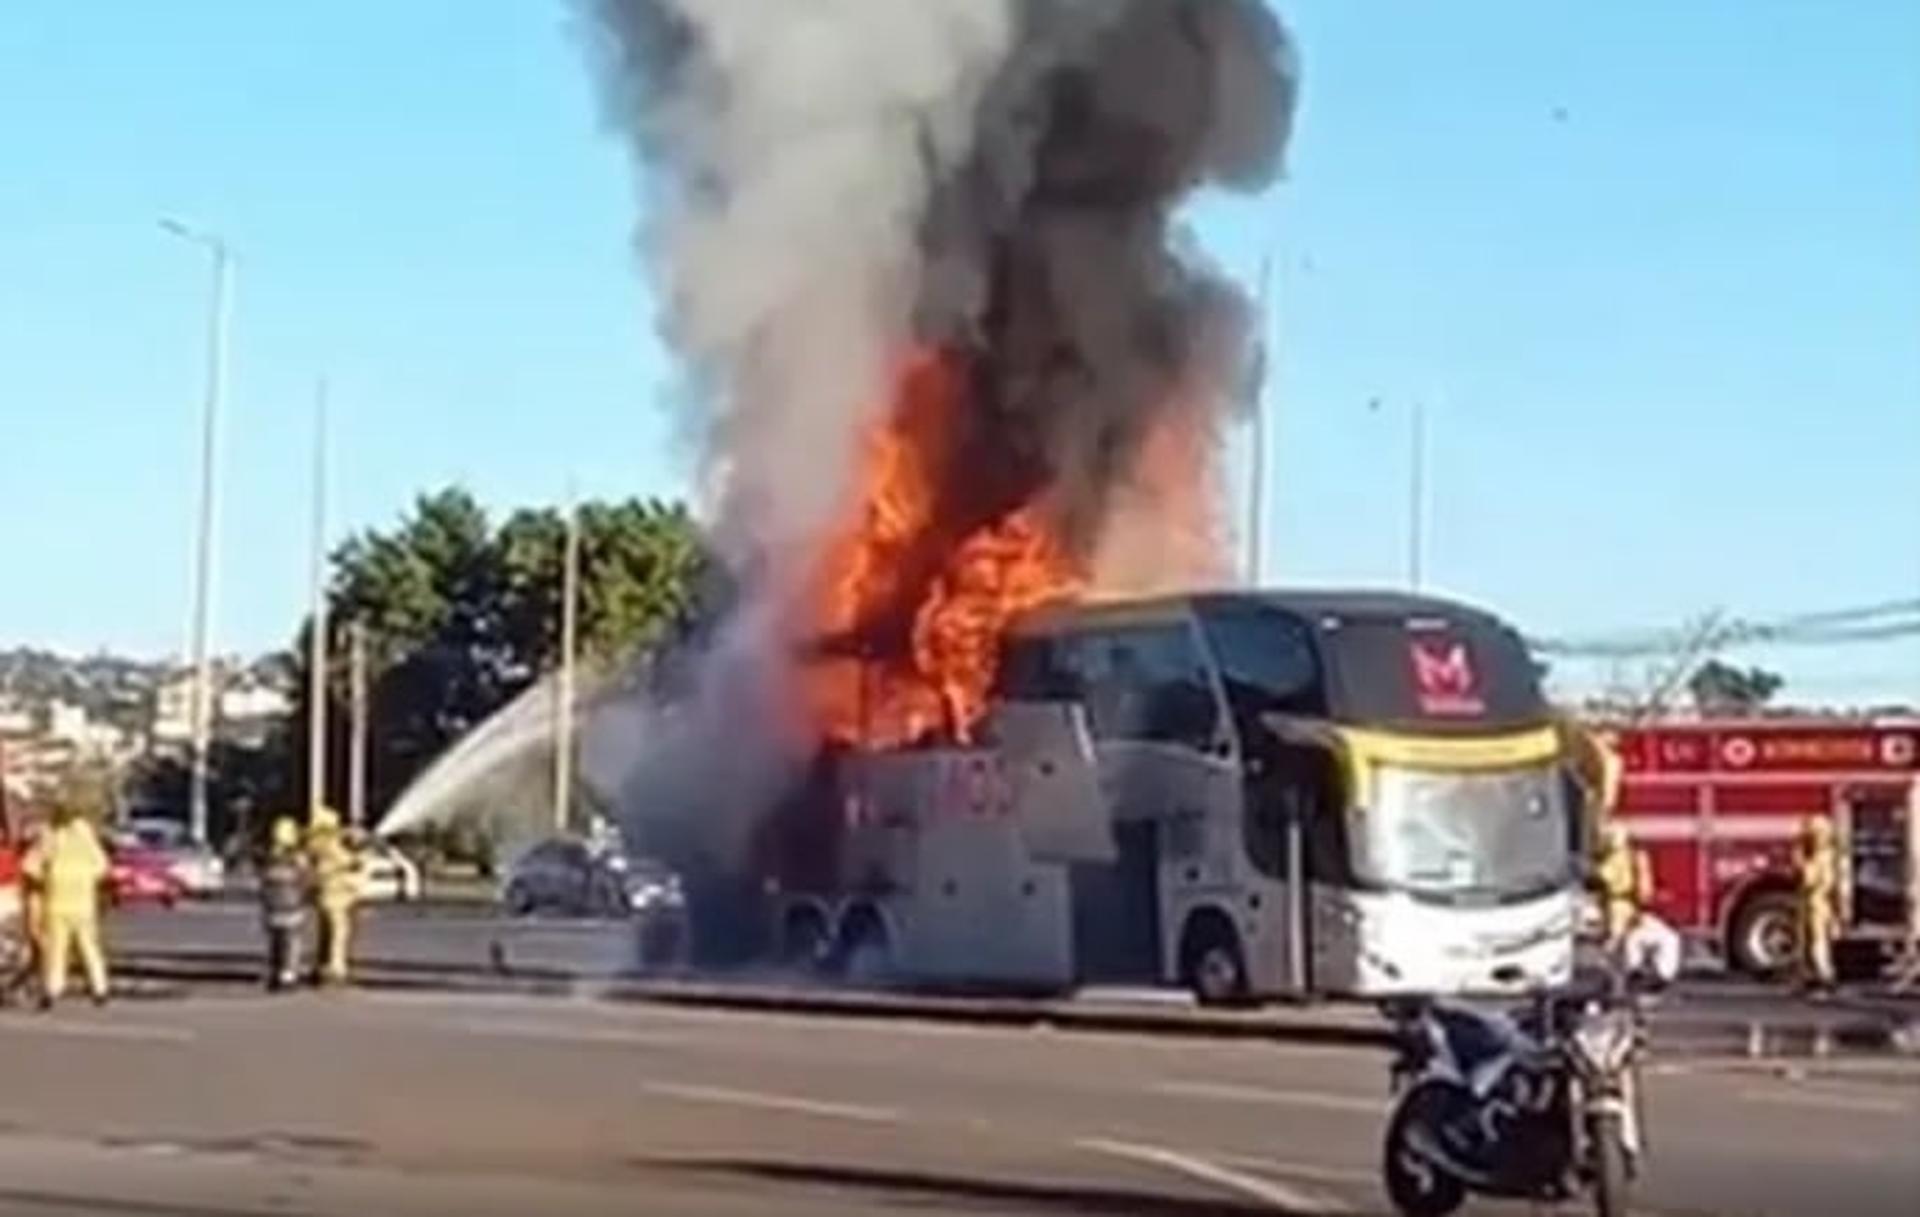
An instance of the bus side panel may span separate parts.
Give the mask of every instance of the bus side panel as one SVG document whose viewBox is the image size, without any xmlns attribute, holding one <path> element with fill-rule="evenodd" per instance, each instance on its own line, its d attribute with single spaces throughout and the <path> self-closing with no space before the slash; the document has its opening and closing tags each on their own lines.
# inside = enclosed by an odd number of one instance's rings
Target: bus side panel
<svg viewBox="0 0 1920 1217">
<path fill-rule="evenodd" d="M 889 902 L 902 932 L 902 971 L 924 980 L 1065 989 L 1073 979 L 1072 917 L 1066 867 L 1035 863 L 1025 856 L 1017 826 L 1009 820 L 957 818 L 924 826 L 917 839 L 917 884 L 913 890 L 896 894 Z"/>
</svg>

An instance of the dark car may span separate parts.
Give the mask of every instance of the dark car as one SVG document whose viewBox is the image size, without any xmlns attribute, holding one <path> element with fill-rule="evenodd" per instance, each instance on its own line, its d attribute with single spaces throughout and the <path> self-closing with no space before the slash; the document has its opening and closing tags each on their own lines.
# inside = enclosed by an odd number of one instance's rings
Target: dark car
<svg viewBox="0 0 1920 1217">
<path fill-rule="evenodd" d="M 678 911 L 685 905 L 679 877 L 666 867 L 647 859 L 630 859 L 620 852 L 572 839 L 549 839 L 530 848 L 513 863 L 502 887 L 502 904 L 514 916 L 545 914 L 580 917 L 613 917 Z"/>
</svg>

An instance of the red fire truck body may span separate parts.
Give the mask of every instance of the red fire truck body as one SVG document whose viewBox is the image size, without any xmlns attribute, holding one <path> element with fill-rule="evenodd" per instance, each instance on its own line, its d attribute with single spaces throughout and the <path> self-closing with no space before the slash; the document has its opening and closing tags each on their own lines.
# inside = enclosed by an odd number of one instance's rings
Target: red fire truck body
<svg viewBox="0 0 1920 1217">
<path fill-rule="evenodd" d="M 1793 857 L 1799 828 L 1810 815 L 1833 818 L 1844 849 L 1841 913 L 1847 941 L 1879 947 L 1904 939 L 1910 931 L 1915 856 L 1920 847 L 1920 721 L 1844 722 L 1802 719 L 1671 723 L 1615 728 L 1603 733 L 1621 757 L 1623 773 L 1617 816 L 1652 863 L 1655 911 L 1677 928 L 1723 951 L 1732 967 L 1755 974 L 1777 974 L 1791 964 L 1797 940 Z"/>
</svg>

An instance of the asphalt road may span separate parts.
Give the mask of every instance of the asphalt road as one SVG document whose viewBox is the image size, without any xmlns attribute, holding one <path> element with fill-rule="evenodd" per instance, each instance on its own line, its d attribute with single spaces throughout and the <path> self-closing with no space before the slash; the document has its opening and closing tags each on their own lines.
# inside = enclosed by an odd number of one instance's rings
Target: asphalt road
<svg viewBox="0 0 1920 1217">
<path fill-rule="evenodd" d="M 181 998 L 0 1015 L 0 1215 L 513 1214 L 1104 1214 L 1379 1213 L 1375 1167 L 1384 1109 L 1382 1059 L 1368 1050 L 1144 1038 L 618 1006 L 553 998 L 352 993 L 266 998 L 226 988 Z M 1910 1214 L 1920 1200 L 1920 1073 L 1911 1064 L 1825 1065 L 1788 1077 L 1740 1063 L 1657 1065 L 1649 1087 L 1655 1154 L 1641 1209 L 1656 1214 Z"/>
</svg>

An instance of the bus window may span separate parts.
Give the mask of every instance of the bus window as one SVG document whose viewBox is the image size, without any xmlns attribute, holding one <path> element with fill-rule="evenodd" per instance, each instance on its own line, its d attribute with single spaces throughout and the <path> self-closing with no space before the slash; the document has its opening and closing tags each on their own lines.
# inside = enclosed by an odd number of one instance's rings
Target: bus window
<svg viewBox="0 0 1920 1217">
<path fill-rule="evenodd" d="M 1313 639 L 1304 625 L 1287 615 L 1258 605 L 1237 604 L 1203 611 L 1201 620 L 1217 664 L 1230 706 L 1243 732 L 1259 713 L 1268 712 L 1322 716 L 1326 711 L 1324 688 Z"/>
<path fill-rule="evenodd" d="M 1043 636 L 1016 638 L 1010 643 L 1000 667 L 995 694 L 1002 699 L 1035 702 L 1078 701 L 1083 694 L 1076 673 L 1064 662 L 1066 646 L 1062 640 Z"/>
<path fill-rule="evenodd" d="M 1323 626 L 1322 636 L 1333 672 L 1337 702 L 1332 713 L 1342 720 L 1386 725 L 1413 724 L 1424 730 L 1484 730 L 1540 723 L 1548 713 L 1533 661 L 1520 639 L 1506 628 L 1467 617 L 1457 619 L 1357 617 L 1332 620 Z"/>
<path fill-rule="evenodd" d="M 1190 630 L 1183 624 L 1165 626 L 1121 628 L 1086 634 L 1074 640 L 1075 668 L 1084 689 L 1091 729 L 1096 739 L 1179 743 L 1204 751 L 1217 742 L 1219 713 L 1200 654 Z"/>
</svg>

